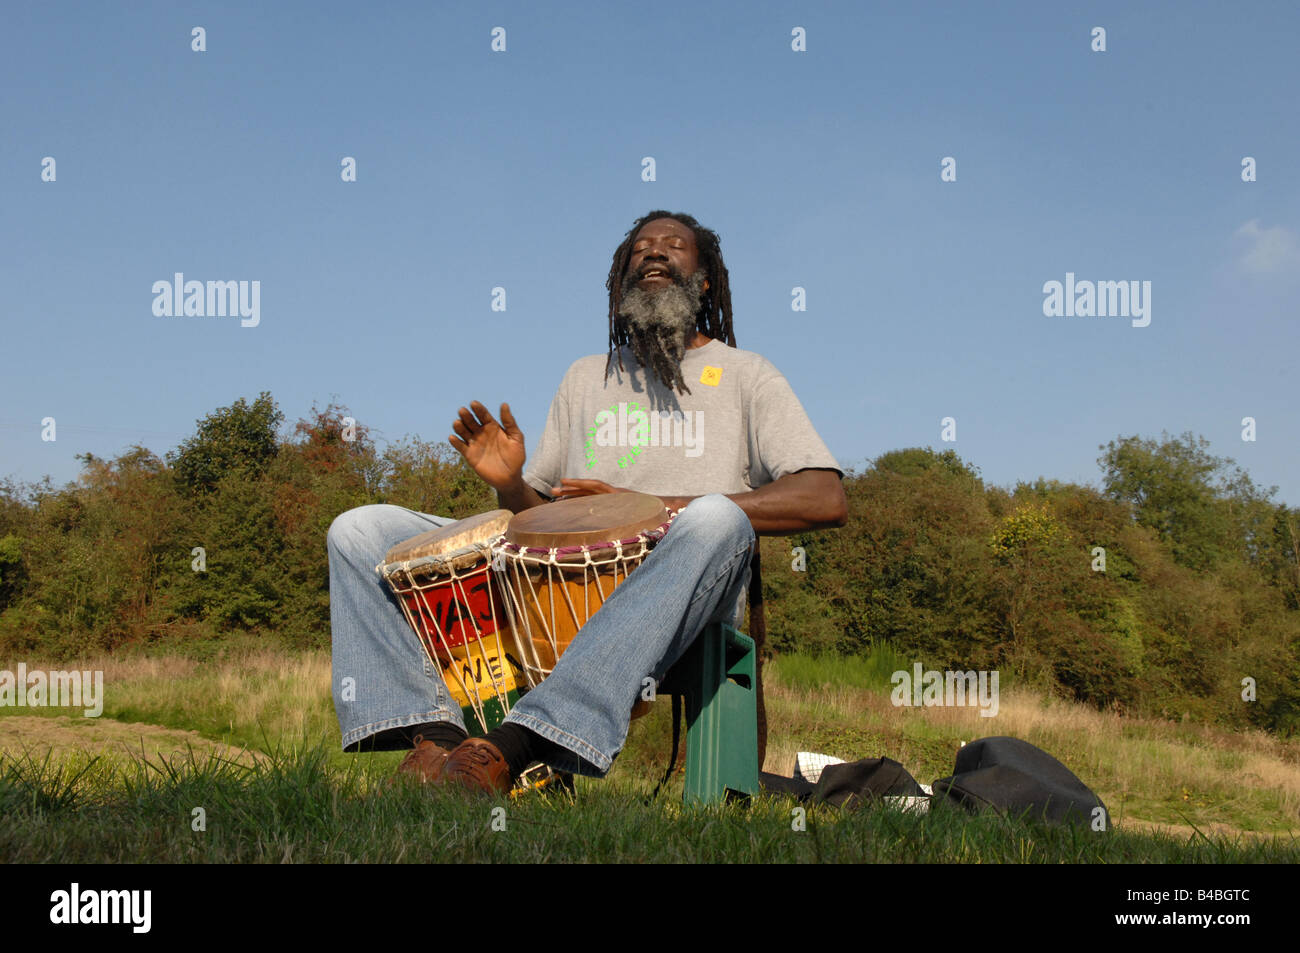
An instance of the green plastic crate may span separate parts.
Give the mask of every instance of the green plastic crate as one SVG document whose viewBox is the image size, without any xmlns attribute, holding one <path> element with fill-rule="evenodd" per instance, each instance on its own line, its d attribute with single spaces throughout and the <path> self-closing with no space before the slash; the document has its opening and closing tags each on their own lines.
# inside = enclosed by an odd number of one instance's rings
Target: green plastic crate
<svg viewBox="0 0 1300 953">
<path fill-rule="evenodd" d="M 755 641 L 726 623 L 715 623 L 708 626 L 671 670 L 656 692 L 683 695 L 687 732 L 687 751 L 684 802 L 688 804 L 714 803 L 734 796 L 750 797 L 759 791 Z"/>
</svg>

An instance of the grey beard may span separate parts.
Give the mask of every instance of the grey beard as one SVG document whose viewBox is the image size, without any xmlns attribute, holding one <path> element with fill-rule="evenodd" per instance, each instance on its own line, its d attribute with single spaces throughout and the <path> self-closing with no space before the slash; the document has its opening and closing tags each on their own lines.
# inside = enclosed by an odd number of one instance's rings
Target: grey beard
<svg viewBox="0 0 1300 953">
<path fill-rule="evenodd" d="M 616 329 L 626 332 L 634 355 L 641 366 L 653 372 L 666 387 L 690 394 L 681 374 L 680 365 L 685 352 L 696 334 L 696 322 L 704 292 L 705 271 L 700 269 L 683 283 L 674 280 L 671 285 L 650 292 L 634 285 L 624 293 L 616 320 Z"/>
</svg>

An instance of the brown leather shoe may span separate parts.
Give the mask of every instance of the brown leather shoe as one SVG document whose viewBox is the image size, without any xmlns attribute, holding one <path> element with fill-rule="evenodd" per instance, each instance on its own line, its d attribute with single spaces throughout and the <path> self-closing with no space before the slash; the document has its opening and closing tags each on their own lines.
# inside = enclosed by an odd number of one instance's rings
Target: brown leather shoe
<svg viewBox="0 0 1300 953">
<path fill-rule="evenodd" d="M 452 751 L 443 769 L 442 775 L 443 783 L 458 784 L 476 791 L 487 793 L 507 793 L 512 789 L 513 783 L 508 763 L 496 746 L 482 738 L 469 738 Z"/>
<path fill-rule="evenodd" d="M 422 783 L 439 783 L 445 772 L 445 768 L 450 752 L 430 741 L 425 740 L 418 734 L 415 739 L 415 746 L 401 763 L 393 780 L 394 783 L 409 780 L 416 780 Z"/>
</svg>

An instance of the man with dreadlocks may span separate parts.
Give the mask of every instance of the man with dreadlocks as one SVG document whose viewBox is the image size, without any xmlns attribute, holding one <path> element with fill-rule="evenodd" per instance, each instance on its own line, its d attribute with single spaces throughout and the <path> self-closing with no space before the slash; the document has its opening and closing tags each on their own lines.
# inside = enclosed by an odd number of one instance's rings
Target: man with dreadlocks
<svg viewBox="0 0 1300 953">
<path fill-rule="evenodd" d="M 616 251 L 609 275 L 609 353 L 581 358 L 571 365 L 554 397 L 536 455 L 525 473 L 525 439 L 506 403 L 500 406 L 500 423 L 479 401 L 460 409 L 450 441 L 513 513 L 565 497 L 633 490 L 660 496 L 676 515 L 672 529 L 576 638 L 547 679 L 521 699 L 502 724 L 482 738 L 466 739 L 460 715 L 435 669 L 425 663 L 399 609 L 374 578 L 373 567 L 394 543 L 450 521 L 389 506 L 365 506 L 339 516 L 329 534 L 336 704 L 346 750 L 385 750 L 414 745 L 398 774 L 489 791 L 505 791 L 528 764 L 540 760 L 557 769 L 601 777 L 625 741 L 631 709 L 647 675 L 658 681 L 711 621 L 735 622 L 742 608 L 757 534 L 777 535 L 845 525 L 847 510 L 840 471 L 784 377 L 764 357 L 735 348 L 729 282 L 717 235 L 688 215 L 657 210 L 638 219 Z M 378 699 L 362 705 L 342 699 L 339 684 L 346 673 L 377 670 L 385 677 Z M 632 436 L 618 447 L 619 432 Z"/>
</svg>

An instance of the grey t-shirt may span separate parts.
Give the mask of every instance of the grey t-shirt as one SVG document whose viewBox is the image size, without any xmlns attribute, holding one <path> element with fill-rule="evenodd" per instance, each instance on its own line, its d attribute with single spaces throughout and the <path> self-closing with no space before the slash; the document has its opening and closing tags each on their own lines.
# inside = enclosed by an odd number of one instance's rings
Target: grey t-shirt
<svg viewBox="0 0 1300 953">
<path fill-rule="evenodd" d="M 524 475 L 525 482 L 547 497 L 562 478 L 597 479 L 618 487 L 664 496 L 692 496 L 746 492 L 804 468 L 841 469 L 812 425 L 786 379 L 760 354 L 730 347 L 716 339 L 685 352 L 680 369 L 691 394 L 677 394 L 639 366 L 628 347 L 621 348 L 624 371 L 618 370 L 617 355 L 606 380 L 606 354 L 578 358 L 568 369 L 551 404 L 546 427 Z"/>
</svg>

